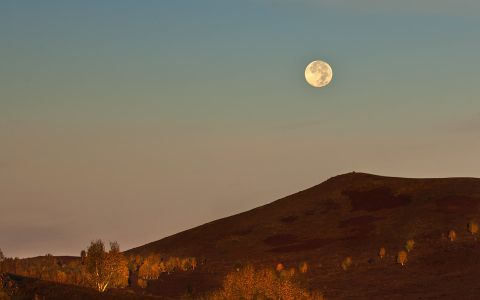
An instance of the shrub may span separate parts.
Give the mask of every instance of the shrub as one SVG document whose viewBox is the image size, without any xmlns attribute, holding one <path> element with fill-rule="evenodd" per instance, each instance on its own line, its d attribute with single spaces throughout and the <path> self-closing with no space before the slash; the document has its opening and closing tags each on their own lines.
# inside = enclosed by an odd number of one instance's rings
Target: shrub
<svg viewBox="0 0 480 300">
<path fill-rule="evenodd" d="M 407 252 L 403 250 L 402 250 L 398 252 L 397 259 L 397 263 L 401 264 L 403 266 L 405 265 L 408 260 L 407 261 L 407 256 L 408 256 Z"/>
<path fill-rule="evenodd" d="M 206 298 L 210 300 L 251 299 L 267 299 L 290 300 L 324 300 L 323 295 L 317 292 L 312 294 L 299 285 L 294 275 L 290 275 L 289 272 L 281 272 L 285 275 L 283 276 L 272 269 L 255 269 L 252 265 L 249 265 L 237 271 L 228 274 L 223 281 L 222 289 L 211 294 Z"/>
<path fill-rule="evenodd" d="M 383 259 L 386 255 L 386 249 L 385 247 L 381 247 L 378 254 L 381 259 Z"/>
<path fill-rule="evenodd" d="M 477 223 L 474 221 L 470 221 L 467 226 L 467 227 L 469 231 L 472 235 L 476 235 L 478 232 L 479 228 L 478 223 Z"/>
<path fill-rule="evenodd" d="M 448 233 L 448 237 L 450 240 L 452 242 L 456 240 L 456 232 L 454 230 L 450 230 Z"/>
<path fill-rule="evenodd" d="M 412 250 L 413 250 L 415 243 L 413 239 L 411 239 L 407 241 L 405 245 L 405 249 L 409 252 Z"/>
<path fill-rule="evenodd" d="M 343 260 L 341 265 L 342 269 L 346 271 L 352 264 L 352 262 L 353 262 L 351 257 L 349 256 L 347 257 Z"/>
</svg>

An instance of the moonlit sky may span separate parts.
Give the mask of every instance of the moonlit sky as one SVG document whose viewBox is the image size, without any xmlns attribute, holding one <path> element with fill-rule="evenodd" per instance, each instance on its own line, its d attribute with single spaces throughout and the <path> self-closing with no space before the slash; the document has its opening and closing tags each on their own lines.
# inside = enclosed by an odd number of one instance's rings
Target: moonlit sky
<svg viewBox="0 0 480 300">
<path fill-rule="evenodd" d="M 332 176 L 354 170 L 385 175 L 415 177 L 480 176 L 480 0 L 373 1 L 295 0 L 87 1 L 0 1 L 0 247 L 7 256 L 21 256 L 78 254 L 92 239 L 117 240 L 125 250 L 221 217 L 247 210 L 319 183 Z M 335 73 L 332 83 L 324 89 L 312 89 L 304 80 L 304 67 L 313 59 L 329 61 Z"/>
</svg>

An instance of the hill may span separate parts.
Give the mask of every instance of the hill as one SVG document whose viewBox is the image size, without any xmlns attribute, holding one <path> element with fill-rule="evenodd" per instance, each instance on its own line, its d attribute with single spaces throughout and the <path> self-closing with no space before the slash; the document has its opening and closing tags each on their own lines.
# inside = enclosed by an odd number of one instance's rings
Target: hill
<svg viewBox="0 0 480 300">
<path fill-rule="evenodd" d="M 316 186 L 246 212 L 211 222 L 128 251 L 127 254 L 161 253 L 166 255 L 195 256 L 205 263 L 197 272 L 165 276 L 149 284 L 148 293 L 176 297 L 188 288 L 200 292 L 208 290 L 218 285 L 225 274 L 239 266 L 249 262 L 259 265 L 274 265 L 280 262 L 288 266 L 297 266 L 300 261 L 307 261 L 310 267 L 308 279 L 310 287 L 322 290 L 329 299 L 352 298 L 366 299 L 443 298 L 454 299 L 458 298 L 475 299 L 480 297 L 480 286 L 473 283 L 480 275 L 480 244 L 467 230 L 467 221 L 480 219 L 479 207 L 480 199 L 480 179 L 469 178 L 416 179 L 385 177 L 361 173 L 349 173 L 334 177 Z M 409 238 L 415 240 L 415 249 L 409 254 L 408 263 L 403 267 L 395 263 L 395 256 Z M 352 256 L 353 266 L 345 272 L 340 266 L 345 256 Z M 446 237 L 447 231 L 454 229 L 457 233 L 457 240 L 451 243 Z M 387 256 L 383 259 L 378 258 L 377 253 L 382 245 L 387 251 Z"/>
</svg>

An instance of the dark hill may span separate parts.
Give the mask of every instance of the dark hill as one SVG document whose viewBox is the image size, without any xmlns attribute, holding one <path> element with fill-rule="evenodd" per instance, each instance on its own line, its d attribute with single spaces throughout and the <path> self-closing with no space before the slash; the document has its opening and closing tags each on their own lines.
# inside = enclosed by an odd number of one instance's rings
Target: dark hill
<svg viewBox="0 0 480 300">
<path fill-rule="evenodd" d="M 409 299 L 421 298 L 480 299 L 480 285 L 475 283 L 480 274 L 480 244 L 467 230 L 467 222 L 473 219 L 480 219 L 479 207 L 480 199 L 480 179 L 469 178 L 415 179 L 384 177 L 361 173 L 349 173 L 329 179 L 321 184 L 249 211 L 212 222 L 130 250 L 126 254 L 161 253 L 167 255 L 194 256 L 207 262 L 198 271 L 182 275 L 165 276 L 148 286 L 149 292 L 175 296 L 184 291 L 186 286 L 199 291 L 207 290 L 220 283 L 222 277 L 236 266 L 248 262 L 271 265 L 280 262 L 291 266 L 305 260 L 310 264 L 309 279 L 310 286 L 322 290 L 329 299 L 345 298 L 374 299 L 384 298 Z M 415 239 L 415 248 L 409 255 L 409 262 L 404 268 L 395 263 L 396 252 L 402 249 L 407 239 Z M 350 270 L 344 271 L 339 267 L 345 256 L 352 256 L 354 264 Z M 454 229 L 458 235 L 458 240 L 452 243 L 445 236 L 450 229 Z M 387 257 L 382 261 L 376 256 L 381 245 L 387 248 Z"/>
</svg>

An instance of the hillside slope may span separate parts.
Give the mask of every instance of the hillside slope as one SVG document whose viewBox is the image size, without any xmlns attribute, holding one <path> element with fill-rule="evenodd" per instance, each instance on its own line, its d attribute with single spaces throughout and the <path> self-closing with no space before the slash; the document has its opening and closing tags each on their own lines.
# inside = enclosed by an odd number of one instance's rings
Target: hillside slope
<svg viewBox="0 0 480 300">
<path fill-rule="evenodd" d="M 195 256 L 206 262 L 199 270 L 181 278 L 174 276 L 164 277 L 149 286 L 150 292 L 175 295 L 187 286 L 203 291 L 219 284 L 222 277 L 236 266 L 250 262 L 257 264 L 272 265 L 280 261 L 288 266 L 295 266 L 303 260 L 310 264 L 309 279 L 310 286 L 322 290 L 331 299 L 350 297 L 363 298 L 469 298 L 474 299 L 480 297 L 480 285 L 471 284 L 471 279 L 480 277 L 480 244 L 467 230 L 466 225 L 469 220 L 480 219 L 479 207 L 480 199 L 480 178 L 413 179 L 385 177 L 361 173 L 349 173 L 329 179 L 321 184 L 250 211 L 215 221 L 127 251 L 127 254 L 161 253 L 166 255 Z M 409 255 L 409 262 L 404 268 L 395 263 L 396 252 L 402 249 L 407 239 L 415 239 L 415 248 Z M 352 256 L 354 264 L 352 268 L 346 272 L 340 268 L 341 261 L 347 256 Z M 454 229 L 459 236 L 453 244 L 445 236 L 450 229 Z M 376 256 L 381 245 L 387 249 L 387 257 L 381 260 Z"/>
</svg>

